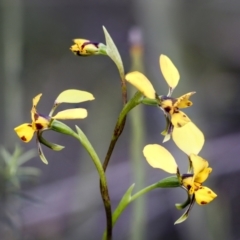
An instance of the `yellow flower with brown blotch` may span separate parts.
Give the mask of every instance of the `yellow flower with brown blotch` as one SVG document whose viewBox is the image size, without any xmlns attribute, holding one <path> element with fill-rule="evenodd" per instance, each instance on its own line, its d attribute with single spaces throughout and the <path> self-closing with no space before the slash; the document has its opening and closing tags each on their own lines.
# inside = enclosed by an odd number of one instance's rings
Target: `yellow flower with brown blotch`
<svg viewBox="0 0 240 240">
<path fill-rule="evenodd" d="M 73 39 L 74 44 L 70 47 L 70 49 L 75 55 L 80 56 L 88 56 L 95 55 L 104 54 L 103 48 L 104 49 L 107 47 L 102 43 L 94 42 L 89 40 L 83 39 Z"/>
<path fill-rule="evenodd" d="M 184 151 L 189 153 L 189 152 L 197 154 L 201 149 L 204 143 L 204 137 L 202 133 L 189 118 L 184 112 L 180 111 L 180 109 L 185 108 L 192 106 L 192 102 L 190 101 L 190 97 L 196 92 L 190 92 L 181 96 L 182 97 L 175 98 L 171 97 L 173 91 L 178 84 L 180 77 L 179 73 L 177 69 L 169 58 L 165 55 L 160 55 L 159 61 L 161 72 L 169 87 L 168 94 L 163 96 L 159 96 L 156 92 L 153 86 L 146 76 L 141 73 L 137 71 L 128 73 L 126 76 L 126 80 L 140 91 L 147 99 L 151 99 L 156 101 L 157 106 L 163 111 L 166 119 L 166 127 L 162 134 L 164 137 L 163 142 L 168 141 L 174 135 L 173 139 L 177 146 Z M 185 142 L 181 141 L 184 137 Z M 186 146 L 192 146 L 189 148 Z"/>
<path fill-rule="evenodd" d="M 156 144 L 152 144 L 144 146 L 143 153 L 147 161 L 151 166 L 155 168 L 159 168 L 167 172 L 172 174 L 176 174 L 180 180 L 182 188 L 186 190 L 188 194 L 188 200 L 183 204 L 176 204 L 177 209 L 182 209 L 188 206 L 186 212 L 174 223 L 176 224 L 180 223 L 186 220 L 191 209 L 195 201 L 200 205 L 204 205 L 209 203 L 218 196 L 210 189 L 208 187 L 202 186 L 202 183 L 205 182 L 212 170 L 209 166 L 208 162 L 204 159 L 194 154 L 189 154 L 189 163 L 190 165 L 188 173 L 181 175 L 180 174 L 178 167 L 171 153 L 166 149 L 160 145 Z"/>
<path fill-rule="evenodd" d="M 59 145 L 47 142 L 42 136 L 42 133 L 47 130 L 52 130 L 57 131 L 56 125 L 60 126 L 64 128 L 65 124 L 64 124 L 56 120 L 78 119 L 82 119 L 87 117 L 87 110 L 83 108 L 76 108 L 64 110 L 59 112 L 54 116 L 51 116 L 56 109 L 61 103 L 78 103 L 95 99 L 92 94 L 88 92 L 72 89 L 66 90 L 61 93 L 60 94 L 55 101 L 52 109 L 48 115 L 38 113 L 36 108 L 39 101 L 42 95 L 43 94 L 39 94 L 33 98 L 33 103 L 31 111 L 31 115 L 32 123 L 25 123 L 17 126 L 14 130 L 20 139 L 26 143 L 30 141 L 33 137 L 35 132 L 37 136 L 37 140 L 39 155 L 44 163 L 48 163 L 46 159 L 43 154 L 40 143 L 42 143 L 53 150 L 58 151 L 65 147 Z"/>
</svg>

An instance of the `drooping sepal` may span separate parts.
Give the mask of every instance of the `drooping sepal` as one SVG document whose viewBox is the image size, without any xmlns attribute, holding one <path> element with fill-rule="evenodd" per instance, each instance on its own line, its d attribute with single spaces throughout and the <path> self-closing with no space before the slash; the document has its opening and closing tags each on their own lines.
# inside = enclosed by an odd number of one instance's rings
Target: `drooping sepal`
<svg viewBox="0 0 240 240">
<path fill-rule="evenodd" d="M 187 198 L 185 202 L 181 203 L 176 203 L 175 206 L 178 210 L 181 210 L 188 206 L 191 202 L 192 196 L 189 194 L 187 189 L 183 186 L 181 187 L 186 191 L 187 195 Z"/>
<path fill-rule="evenodd" d="M 189 213 L 193 206 L 195 201 L 195 199 L 194 194 L 191 198 L 190 204 L 189 204 L 187 209 L 181 217 L 176 221 L 175 221 L 174 225 L 179 224 L 185 221 L 188 217 Z"/>
<path fill-rule="evenodd" d="M 39 142 L 46 146 L 47 147 L 55 151 L 60 151 L 64 148 L 66 147 L 53 143 L 52 143 L 43 138 L 42 135 L 43 132 L 42 132 L 38 134 L 38 138 Z"/>
</svg>

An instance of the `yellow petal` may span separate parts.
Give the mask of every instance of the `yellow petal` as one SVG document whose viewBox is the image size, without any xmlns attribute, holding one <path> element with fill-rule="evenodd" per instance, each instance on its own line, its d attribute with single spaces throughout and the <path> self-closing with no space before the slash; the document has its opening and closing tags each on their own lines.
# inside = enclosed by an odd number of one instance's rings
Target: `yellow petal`
<svg viewBox="0 0 240 240">
<path fill-rule="evenodd" d="M 181 128 L 191 121 L 185 113 L 181 111 L 180 111 L 173 113 L 171 117 L 171 121 L 174 127 L 177 128 Z"/>
<path fill-rule="evenodd" d="M 33 99 L 33 107 L 37 108 L 36 107 L 42 95 L 42 93 L 39 94 L 35 97 Z"/>
<path fill-rule="evenodd" d="M 51 118 L 55 119 L 83 119 L 87 117 L 87 110 L 82 108 L 76 108 L 74 109 L 69 109 L 62 111 L 58 112 L 54 117 Z"/>
<path fill-rule="evenodd" d="M 207 161 L 201 157 L 195 154 L 190 154 L 189 157 L 192 163 L 193 170 L 194 176 L 194 178 L 201 172 L 209 166 L 208 161 Z"/>
<path fill-rule="evenodd" d="M 143 153 L 146 159 L 151 166 L 155 168 L 159 168 L 169 173 L 173 174 L 177 173 L 177 169 L 178 167 L 173 157 L 170 152 L 163 147 L 157 144 L 149 144 L 151 145 L 146 145 L 143 150 Z"/>
<path fill-rule="evenodd" d="M 206 182 L 206 180 L 211 172 L 212 172 L 212 168 L 205 168 L 204 170 L 197 174 L 194 180 L 195 182 L 199 183 L 203 183 L 205 180 Z"/>
<path fill-rule="evenodd" d="M 88 40 L 84 39 L 73 39 L 73 41 L 75 44 L 70 47 L 70 49 L 74 54 L 82 56 L 87 56 L 92 55 L 97 52 L 98 52 L 98 43 L 96 43 L 96 44 Z"/>
<path fill-rule="evenodd" d="M 188 155 L 192 154 L 190 153 L 198 154 L 202 148 L 204 143 L 204 136 L 202 132 L 198 129 L 194 123 L 190 122 L 184 126 L 179 128 L 175 127 L 174 128 L 172 134 L 172 136 L 173 140 L 178 147 L 184 152 Z"/>
<path fill-rule="evenodd" d="M 84 43 L 89 42 L 90 42 L 90 40 L 84 39 L 73 39 L 73 41 L 76 45 L 77 44 L 81 47 Z"/>
<path fill-rule="evenodd" d="M 156 92 L 153 87 L 150 81 L 141 73 L 137 71 L 133 71 L 135 72 L 128 73 L 125 78 L 126 78 L 126 80 L 139 90 L 145 97 L 152 99 L 156 99 Z"/>
<path fill-rule="evenodd" d="M 25 142 L 29 142 L 32 138 L 34 134 L 35 131 L 34 130 L 31 124 L 29 123 L 25 123 L 15 128 L 14 129 L 14 130 L 20 139 Z"/>
<path fill-rule="evenodd" d="M 213 200 L 213 199 L 217 197 L 217 195 L 210 189 L 207 187 L 203 186 L 201 187 L 196 191 L 195 192 L 195 197 L 196 201 L 199 205 L 203 205 L 207 204 Z"/>
<path fill-rule="evenodd" d="M 160 55 L 159 61 L 160 65 L 160 68 L 163 75 L 166 81 L 170 88 L 174 89 L 177 85 L 180 78 L 180 77 L 179 73 L 177 69 L 169 58 L 165 55 Z"/>
<path fill-rule="evenodd" d="M 66 103 L 78 103 L 86 101 L 94 100 L 94 98 L 92 94 L 88 92 L 74 89 L 68 89 L 70 90 L 66 90 L 59 94 L 59 95 L 55 101 L 55 104 Z"/>
<path fill-rule="evenodd" d="M 35 115 L 37 112 L 36 107 L 42 95 L 43 94 L 39 94 L 35 97 L 34 97 L 32 101 L 33 103 L 31 111 L 31 115 L 32 121 L 35 121 L 35 117 L 36 119 Z"/>
<path fill-rule="evenodd" d="M 180 108 L 186 108 L 192 106 L 192 102 L 190 101 L 189 100 L 189 99 L 192 95 L 196 93 L 197 92 L 192 92 L 185 94 L 182 96 L 178 98 L 177 99 L 176 103 L 174 103 L 174 106 Z"/>
<path fill-rule="evenodd" d="M 194 178 L 192 177 L 186 177 L 188 178 L 183 178 L 182 183 L 183 186 L 187 189 L 188 189 L 190 195 L 192 195 L 194 192 Z"/>
</svg>

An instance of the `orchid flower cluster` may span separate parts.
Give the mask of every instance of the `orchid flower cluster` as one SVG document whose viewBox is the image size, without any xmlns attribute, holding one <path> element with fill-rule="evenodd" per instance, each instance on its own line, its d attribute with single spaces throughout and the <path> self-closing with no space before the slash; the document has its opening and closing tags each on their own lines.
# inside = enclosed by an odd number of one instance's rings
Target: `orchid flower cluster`
<svg viewBox="0 0 240 240">
<path fill-rule="evenodd" d="M 70 135 L 79 140 L 89 154 L 95 165 L 100 177 L 100 189 L 106 213 L 107 227 L 102 239 L 111 239 L 112 233 L 112 228 L 123 211 L 131 202 L 151 190 L 158 188 L 163 188 L 182 187 L 187 193 L 187 201 L 181 204 L 176 204 L 177 209 L 187 208 L 185 212 L 174 224 L 180 223 L 186 220 L 195 201 L 200 205 L 204 205 L 210 203 L 217 195 L 210 189 L 202 185 L 207 179 L 212 170 L 209 166 L 208 161 L 198 155 L 204 144 L 205 139 L 203 134 L 200 130 L 181 109 L 190 107 L 193 103 L 190 101 L 190 97 L 195 93 L 194 91 L 187 93 L 177 98 L 172 97 L 173 92 L 179 82 L 180 75 L 177 69 L 170 59 L 165 55 L 160 55 L 159 61 L 161 72 L 169 87 L 168 95 L 159 95 L 151 83 L 143 73 L 136 71 L 126 74 L 123 65 L 119 52 L 107 30 L 103 26 L 106 42 L 106 44 L 99 43 L 84 39 L 73 39 L 74 44 L 69 48 L 76 56 L 83 56 L 106 55 L 110 57 L 116 65 L 119 72 L 121 83 L 121 89 L 124 105 L 116 124 L 106 157 L 104 163 L 100 159 L 86 136 L 80 128 L 76 126 L 76 132 L 68 126 L 57 120 L 76 119 L 82 119 L 87 117 L 87 110 L 80 108 L 73 108 L 58 112 L 54 117 L 53 114 L 57 107 L 62 103 L 77 103 L 94 100 L 93 95 L 89 92 L 72 89 L 65 90 L 57 97 L 49 114 L 45 115 L 38 112 L 36 108 L 42 94 L 38 94 L 33 100 L 31 112 L 31 123 L 24 123 L 14 129 L 21 140 L 27 143 L 32 139 L 35 133 L 39 156 L 44 163 L 49 164 L 42 151 L 41 144 L 46 146 L 55 151 L 60 151 L 65 147 L 47 141 L 42 135 L 44 131 L 51 130 Z M 173 175 L 143 189 L 132 196 L 133 185 L 127 190 L 113 214 L 111 211 L 111 205 L 105 173 L 107 167 L 115 145 L 124 128 L 127 114 L 140 104 L 152 105 L 163 112 L 164 118 L 166 122 L 166 129 L 161 133 L 163 136 L 163 143 L 172 139 L 178 147 L 185 153 L 188 160 L 189 168 L 185 173 L 181 174 L 177 164 L 171 153 L 161 145 L 157 144 L 150 144 L 145 146 L 143 150 L 143 154 L 147 161 L 152 167 L 161 169 Z M 135 95 L 129 100 L 127 100 L 127 82 L 135 87 L 137 91 Z"/>
</svg>

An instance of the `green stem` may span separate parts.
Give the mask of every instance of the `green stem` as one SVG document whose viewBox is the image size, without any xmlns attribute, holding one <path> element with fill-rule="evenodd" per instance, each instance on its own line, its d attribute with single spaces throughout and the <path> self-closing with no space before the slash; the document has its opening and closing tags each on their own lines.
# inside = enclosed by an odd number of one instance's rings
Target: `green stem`
<svg viewBox="0 0 240 240">
<path fill-rule="evenodd" d="M 111 240 L 112 238 L 112 218 L 111 203 L 108 191 L 107 181 L 104 170 L 102 166 L 102 164 L 97 154 L 89 141 L 86 136 L 81 130 L 81 129 L 76 126 L 77 132 L 79 133 L 75 137 L 80 141 L 83 146 L 87 151 L 94 163 L 98 172 L 100 178 L 101 190 L 101 194 L 105 209 L 107 222 L 107 232 L 106 236 L 107 236 L 106 240 Z"/>
<path fill-rule="evenodd" d="M 135 184 L 131 185 L 124 195 L 121 200 L 114 212 L 112 218 L 112 226 L 114 227 L 115 224 L 122 213 L 129 204 L 138 198 L 152 190 L 156 189 L 157 188 L 172 188 L 181 187 L 181 180 L 180 182 L 178 176 L 172 176 L 165 178 L 151 185 L 146 187 L 138 192 L 132 196 L 131 194 Z M 106 230 L 103 235 L 103 240 L 106 240 Z"/>
<path fill-rule="evenodd" d="M 114 130 L 110 144 L 104 161 L 103 166 L 104 171 L 106 171 L 106 169 L 110 160 L 110 158 L 111 156 L 116 143 L 121 134 L 123 130 L 126 118 L 127 113 L 132 109 L 139 104 L 140 104 L 140 99 L 142 98 L 142 94 L 140 92 L 136 92 L 132 99 L 129 100 L 122 110 L 119 116 L 116 124 Z"/>
<path fill-rule="evenodd" d="M 159 188 L 159 184 L 157 183 L 155 183 L 151 185 L 146 187 L 146 188 L 143 189 L 138 192 L 131 197 L 131 201 L 129 202 L 132 202 L 138 198 L 139 197 L 143 195 L 156 188 Z"/>
<path fill-rule="evenodd" d="M 112 226 L 114 227 L 115 224 L 122 213 L 128 205 L 139 197 L 145 194 L 154 189 L 159 187 L 159 184 L 157 183 L 155 183 L 141 190 L 132 196 L 129 201 L 128 204 L 121 204 L 121 201 L 120 203 L 115 210 L 112 217 Z M 105 231 L 102 239 L 104 240 L 108 239 L 105 237 L 107 236 Z M 132 185 L 132 190 L 134 186 L 135 185 Z"/>
</svg>

